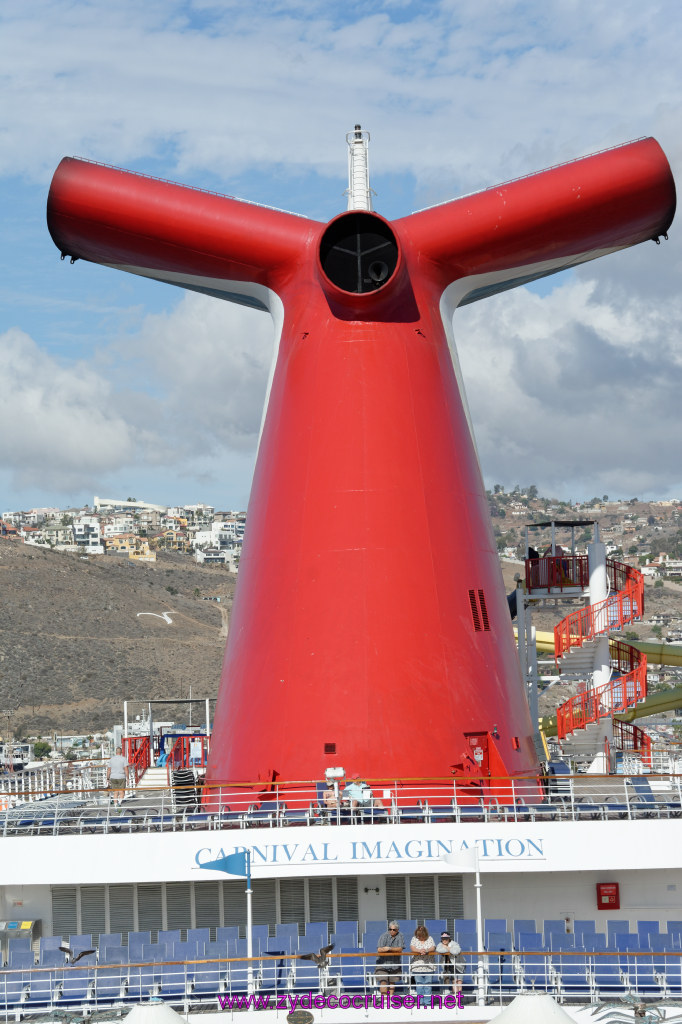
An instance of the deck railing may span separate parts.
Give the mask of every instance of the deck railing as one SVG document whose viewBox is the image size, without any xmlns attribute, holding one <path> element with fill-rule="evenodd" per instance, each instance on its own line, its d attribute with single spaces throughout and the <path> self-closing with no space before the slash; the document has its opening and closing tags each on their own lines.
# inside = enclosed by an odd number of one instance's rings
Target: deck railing
<svg viewBox="0 0 682 1024">
<path fill-rule="evenodd" d="M 577 588 L 583 590 L 589 586 L 588 556 L 558 555 L 534 559 L 526 559 L 525 566 L 525 577 L 527 590 L 535 590 L 542 589 L 563 591 L 569 589 L 573 590 Z"/>
<path fill-rule="evenodd" d="M 682 817 L 682 775 L 636 775 L 635 761 L 643 773 L 649 753 L 643 743 L 633 745 L 628 776 L 569 776 L 543 779 L 488 779 L 484 790 L 453 780 L 369 780 L 371 795 L 364 805 L 328 806 L 317 793 L 314 782 L 278 783 L 267 789 L 243 791 L 244 782 L 230 787 L 230 799 L 213 808 L 205 789 L 198 795 L 194 786 L 185 789 L 131 790 L 121 808 L 111 804 L 107 790 L 85 794 L 63 793 L 0 811 L 0 838 L 17 836 L 127 834 L 197 830 L 254 829 L 316 825 L 341 827 L 391 824 L 413 828 L 418 824 L 571 821 Z"/>
<path fill-rule="evenodd" d="M 122 742 L 123 746 L 123 753 L 132 769 L 132 774 L 136 784 L 151 764 L 151 753 L 150 740 L 149 736 L 135 736 L 133 737 L 125 737 Z"/>
<path fill-rule="evenodd" d="M 429 994 L 416 993 L 408 955 L 394 957 L 400 970 L 390 978 L 396 992 L 382 997 L 376 972 L 376 936 L 367 936 L 368 949 L 356 944 L 341 952 L 334 950 L 321 968 L 300 958 L 297 940 L 274 936 L 262 942 L 254 938 L 254 957 L 234 956 L 229 947 L 246 941 L 226 942 L 227 954 L 175 960 L 162 955 L 158 959 L 127 962 L 126 952 L 112 961 L 104 955 L 97 963 L 51 966 L 25 963 L 20 967 L 0 967 L 0 1019 L 13 1020 L 66 1011 L 77 1017 L 97 1011 L 118 1010 L 156 998 L 187 1012 L 191 1009 L 238 1012 L 281 1008 L 284 1012 L 300 1008 L 362 1010 L 371 1018 L 372 1010 L 408 1009 L 421 1019 L 426 1008 L 438 1019 L 451 1020 L 453 1010 L 467 1003 L 502 1005 L 523 992 L 549 993 L 559 1002 L 591 1004 L 633 994 L 655 1001 L 679 995 L 682 949 L 667 948 L 667 935 L 644 938 L 645 947 L 641 949 L 639 935 L 608 936 L 609 949 L 600 948 L 605 935 L 550 933 L 545 939 L 533 933 L 490 932 L 481 951 L 472 932 L 454 932 L 462 951 L 462 974 L 446 975 L 437 955 L 428 978 Z M 670 936 L 671 948 L 677 936 Z"/>
</svg>

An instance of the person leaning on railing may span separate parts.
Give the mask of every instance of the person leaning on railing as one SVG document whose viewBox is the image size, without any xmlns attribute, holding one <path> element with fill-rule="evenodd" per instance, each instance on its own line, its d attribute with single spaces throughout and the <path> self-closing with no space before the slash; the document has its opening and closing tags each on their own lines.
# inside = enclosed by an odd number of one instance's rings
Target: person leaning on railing
<svg viewBox="0 0 682 1024">
<path fill-rule="evenodd" d="M 388 926 L 388 930 L 379 937 L 377 951 L 379 955 L 375 971 L 375 975 L 379 982 L 380 992 L 382 996 L 388 991 L 389 995 L 393 995 L 397 979 L 401 972 L 400 954 L 402 954 L 405 947 L 405 940 L 397 921 L 391 921 Z"/>
<path fill-rule="evenodd" d="M 413 955 L 410 969 L 418 996 L 430 996 L 434 974 L 436 967 L 434 956 L 436 948 L 434 940 L 430 935 L 426 927 L 422 925 L 417 927 L 411 942 L 410 948 Z"/>
</svg>

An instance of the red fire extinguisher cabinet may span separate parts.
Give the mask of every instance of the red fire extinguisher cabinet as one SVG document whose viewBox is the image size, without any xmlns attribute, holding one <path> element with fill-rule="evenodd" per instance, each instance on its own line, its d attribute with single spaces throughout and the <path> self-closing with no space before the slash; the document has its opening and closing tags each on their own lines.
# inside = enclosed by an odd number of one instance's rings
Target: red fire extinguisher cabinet
<svg viewBox="0 0 682 1024">
<path fill-rule="evenodd" d="M 596 883 L 597 895 L 597 910 L 615 910 L 620 909 L 620 904 L 619 883 Z"/>
</svg>

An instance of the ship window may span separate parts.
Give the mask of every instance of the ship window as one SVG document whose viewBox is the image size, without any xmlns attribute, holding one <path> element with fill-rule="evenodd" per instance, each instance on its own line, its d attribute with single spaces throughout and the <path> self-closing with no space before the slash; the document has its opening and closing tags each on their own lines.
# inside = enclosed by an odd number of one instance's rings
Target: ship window
<svg viewBox="0 0 682 1024">
<path fill-rule="evenodd" d="M 216 881 L 194 882 L 195 922 L 196 927 L 211 927 L 212 940 L 215 940 L 215 929 L 220 926 L 220 882 Z"/>
<path fill-rule="evenodd" d="M 246 899 L 244 882 L 222 882 L 224 913 L 224 926 L 240 926 L 240 934 L 245 935 L 246 911 Z"/>
<path fill-rule="evenodd" d="M 408 880 L 409 890 L 410 918 L 422 920 L 436 917 L 434 878 L 423 875 L 418 876 L 410 876 Z"/>
<path fill-rule="evenodd" d="M 408 917 L 407 906 L 407 899 L 406 878 L 403 876 L 386 876 L 387 920 L 397 919 L 395 920 L 405 919 Z"/>
<path fill-rule="evenodd" d="M 437 876 L 437 916 L 449 920 L 464 917 L 463 877 L 459 875 L 448 875 Z"/>
<path fill-rule="evenodd" d="M 52 915 L 52 935 L 61 935 L 66 941 L 71 934 L 79 934 L 78 921 L 77 888 L 69 886 L 53 887 L 51 891 Z"/>
<path fill-rule="evenodd" d="M 391 876 L 386 878 L 387 919 L 423 921 L 428 918 L 445 918 L 449 925 L 454 918 L 462 918 L 464 914 L 463 885 L 463 876 L 450 874 L 431 879 L 426 876 Z"/>
<path fill-rule="evenodd" d="M 328 742 L 324 744 L 324 754 L 336 754 L 336 743 Z"/>
<path fill-rule="evenodd" d="M 308 882 L 309 915 L 306 919 L 314 922 L 325 921 L 330 922 L 334 919 L 333 896 L 333 880 L 329 878 L 310 878 Z"/>
<path fill-rule="evenodd" d="M 165 883 L 166 899 L 166 921 L 165 928 L 169 930 L 189 928 L 192 917 L 191 910 L 191 884 L 186 882 Z"/>
<path fill-rule="evenodd" d="M 108 932 L 122 933 L 122 944 L 127 945 L 127 932 L 136 930 L 136 924 L 134 915 L 135 901 L 135 892 L 132 884 L 108 885 L 109 907 L 109 921 Z"/>
<path fill-rule="evenodd" d="M 96 938 L 100 934 L 106 932 L 106 907 L 105 903 L 106 887 L 102 885 L 95 885 L 91 886 L 82 886 L 80 890 L 81 908 L 81 916 L 79 933 L 89 934 Z"/>
<path fill-rule="evenodd" d="M 252 881 L 253 895 L 252 899 L 253 911 L 253 925 L 274 925 L 276 920 L 276 892 L 275 879 L 258 879 Z"/>
<path fill-rule="evenodd" d="M 163 917 L 162 896 L 163 892 L 162 883 L 137 883 L 138 931 L 151 931 L 151 942 L 156 943 L 158 936 L 158 930 L 163 928 Z"/>
<path fill-rule="evenodd" d="M 279 902 L 280 906 L 279 921 L 283 923 L 297 923 L 305 920 L 305 888 L 303 879 L 293 878 L 279 879 Z"/>
<path fill-rule="evenodd" d="M 357 877 L 338 877 L 336 880 L 336 904 L 335 921 L 358 921 L 358 902 Z"/>
</svg>

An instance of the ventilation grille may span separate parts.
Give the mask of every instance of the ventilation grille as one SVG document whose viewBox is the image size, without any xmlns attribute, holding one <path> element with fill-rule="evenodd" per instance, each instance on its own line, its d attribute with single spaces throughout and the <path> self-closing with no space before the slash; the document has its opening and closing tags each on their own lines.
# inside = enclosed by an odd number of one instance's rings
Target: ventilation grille
<svg viewBox="0 0 682 1024">
<path fill-rule="evenodd" d="M 490 626 L 484 592 L 482 589 L 475 590 L 471 589 L 468 592 L 473 622 L 474 630 L 478 632 L 483 631 L 490 631 Z"/>
</svg>

